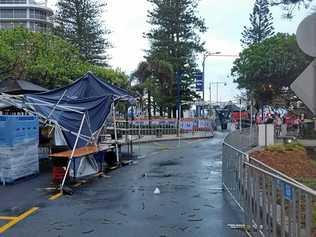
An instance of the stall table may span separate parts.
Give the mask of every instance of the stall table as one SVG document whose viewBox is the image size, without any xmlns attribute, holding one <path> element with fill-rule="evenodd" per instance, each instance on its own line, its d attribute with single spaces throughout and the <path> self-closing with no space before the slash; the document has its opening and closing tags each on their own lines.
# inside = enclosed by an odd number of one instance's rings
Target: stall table
<svg viewBox="0 0 316 237">
<path fill-rule="evenodd" d="M 98 153 L 99 152 L 110 150 L 114 148 L 114 146 L 106 144 L 101 144 L 99 145 L 91 145 L 75 149 L 74 151 L 73 158 L 74 159 L 83 157 Z M 66 151 L 54 153 L 49 155 L 52 159 L 70 159 L 73 151 L 72 150 L 68 150 Z M 73 162 L 74 176 L 75 180 L 76 179 L 75 166 L 75 162 Z M 61 175 L 59 172 L 59 175 L 57 173 L 57 177 Z M 55 176 L 53 173 L 53 177 Z"/>
</svg>

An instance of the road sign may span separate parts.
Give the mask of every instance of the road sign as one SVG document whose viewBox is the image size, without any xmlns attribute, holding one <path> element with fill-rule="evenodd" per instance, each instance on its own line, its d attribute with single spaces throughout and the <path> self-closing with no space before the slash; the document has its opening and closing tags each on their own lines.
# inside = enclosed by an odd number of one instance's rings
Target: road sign
<svg viewBox="0 0 316 237">
<path fill-rule="evenodd" d="M 293 198 L 293 193 L 294 191 L 292 186 L 286 183 L 284 183 L 283 194 L 285 199 L 289 200 L 290 202 Z"/>
<path fill-rule="evenodd" d="M 204 81 L 203 74 L 204 73 L 200 72 L 198 73 L 197 73 L 195 77 L 196 79 L 196 91 L 204 91 Z"/>
<path fill-rule="evenodd" d="M 311 111 L 314 114 L 316 114 L 316 79 L 315 81 L 316 75 L 316 60 L 314 60 L 305 70 L 291 85 L 291 88 L 296 94 L 304 103 Z"/>
<path fill-rule="evenodd" d="M 315 29 L 316 21 L 316 13 L 313 14 L 305 18 L 300 24 L 298 28 L 296 36 L 299 47 L 301 48 L 304 53 L 313 57 L 316 57 L 316 27 Z"/>
<path fill-rule="evenodd" d="M 316 114 L 316 81 L 315 83 L 316 75 L 316 60 L 314 60 L 295 81 L 291 84 L 291 88 L 296 94 L 312 112 L 314 114 Z M 302 51 L 308 55 L 313 56 L 311 57 L 316 57 L 316 27 L 315 29 L 316 21 L 316 12 L 303 20 L 298 27 L 296 36 L 298 44 Z"/>
</svg>

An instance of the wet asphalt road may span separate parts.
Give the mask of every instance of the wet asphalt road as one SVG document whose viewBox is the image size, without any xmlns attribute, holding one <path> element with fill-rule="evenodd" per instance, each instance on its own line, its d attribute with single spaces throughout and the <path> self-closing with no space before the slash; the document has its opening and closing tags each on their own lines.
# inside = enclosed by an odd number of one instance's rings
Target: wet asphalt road
<svg viewBox="0 0 316 237">
<path fill-rule="evenodd" d="M 134 147 L 135 151 L 142 154 L 141 159 L 137 160 L 137 164 L 127 166 L 109 173 L 110 177 L 98 179 L 75 190 L 74 196 L 65 196 L 55 201 L 49 201 L 41 202 L 39 212 L 33 215 L 6 232 L 3 236 L 18 237 L 30 236 L 35 237 L 50 237 L 65 236 L 69 237 L 88 236 L 156 237 L 190 236 L 209 237 L 243 236 L 241 234 L 228 228 L 226 224 L 240 224 L 241 222 L 228 203 L 225 193 L 221 189 L 221 154 L 223 134 L 217 134 L 215 138 L 207 140 L 183 141 L 180 145 L 176 142 L 170 142 L 138 145 Z M 153 191 L 157 186 L 162 192 L 158 195 L 154 195 Z"/>
</svg>

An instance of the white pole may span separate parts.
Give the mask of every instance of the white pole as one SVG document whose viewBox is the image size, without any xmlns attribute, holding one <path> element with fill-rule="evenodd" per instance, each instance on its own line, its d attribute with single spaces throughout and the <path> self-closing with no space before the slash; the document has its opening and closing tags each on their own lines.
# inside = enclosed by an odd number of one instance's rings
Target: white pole
<svg viewBox="0 0 316 237">
<path fill-rule="evenodd" d="M 242 111 L 241 104 L 241 98 L 240 101 L 240 112 L 239 117 L 240 115 L 240 122 L 239 120 L 240 124 L 239 127 L 240 125 L 240 134 L 242 131 L 242 122 L 241 118 L 242 120 L 241 111 Z"/>
<path fill-rule="evenodd" d="M 56 108 L 59 104 L 67 92 L 67 89 L 66 89 L 60 98 L 57 103 L 53 108 L 49 114 L 45 122 L 44 122 L 45 124 L 48 119 L 49 121 L 50 116 L 53 114 L 56 109 Z"/>
<path fill-rule="evenodd" d="M 181 102 L 179 105 L 179 113 L 178 117 L 179 115 L 178 123 L 179 121 L 178 128 L 178 134 L 179 134 L 178 138 L 179 140 L 178 141 L 180 146 L 181 140 L 181 130 L 180 126 L 181 120 Z"/>
<path fill-rule="evenodd" d="M 119 159 L 118 144 L 117 130 L 116 121 L 116 110 L 114 102 L 113 104 L 113 114 L 114 130 L 115 141 L 116 153 L 117 162 L 118 164 L 120 160 Z"/>
<path fill-rule="evenodd" d="M 253 102 L 251 97 L 250 112 L 250 132 L 249 145 L 251 144 L 252 134 L 253 122 L 252 117 L 253 119 Z"/>
<path fill-rule="evenodd" d="M 86 115 L 84 112 L 83 117 L 78 132 L 72 152 L 68 162 L 67 168 L 65 174 L 60 188 L 62 192 L 64 184 L 66 180 L 67 175 L 69 171 L 70 167 L 74 154 L 76 148 L 78 143 L 80 134 L 83 126 Z"/>
<path fill-rule="evenodd" d="M 210 107 L 212 110 L 212 83 L 210 82 L 209 90 L 210 92 Z"/>
<path fill-rule="evenodd" d="M 217 105 L 219 105 L 219 82 L 216 82 L 217 94 L 216 98 L 217 102 Z"/>
</svg>

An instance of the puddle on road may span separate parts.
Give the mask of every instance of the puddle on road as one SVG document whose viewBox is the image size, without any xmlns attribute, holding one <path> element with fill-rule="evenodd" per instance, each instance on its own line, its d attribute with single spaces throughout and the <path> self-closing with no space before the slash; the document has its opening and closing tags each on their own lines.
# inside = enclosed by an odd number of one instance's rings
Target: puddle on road
<svg viewBox="0 0 316 237">
<path fill-rule="evenodd" d="M 212 175 L 216 175 L 221 174 L 221 170 L 216 170 L 218 171 L 211 170 L 210 173 Z"/>
<path fill-rule="evenodd" d="M 162 178 L 164 178 L 173 177 L 177 175 L 173 174 L 165 173 L 167 174 L 163 173 L 155 173 L 151 172 L 153 173 L 146 173 L 146 177 Z"/>
<path fill-rule="evenodd" d="M 157 165 L 161 167 L 164 166 L 173 166 L 180 165 L 180 162 L 178 161 L 172 160 L 168 160 L 166 161 L 158 162 Z"/>
<path fill-rule="evenodd" d="M 206 164 L 207 168 L 212 169 L 221 168 L 222 166 L 222 160 L 218 160 L 214 161 L 210 162 L 212 163 L 207 162 Z"/>
</svg>

